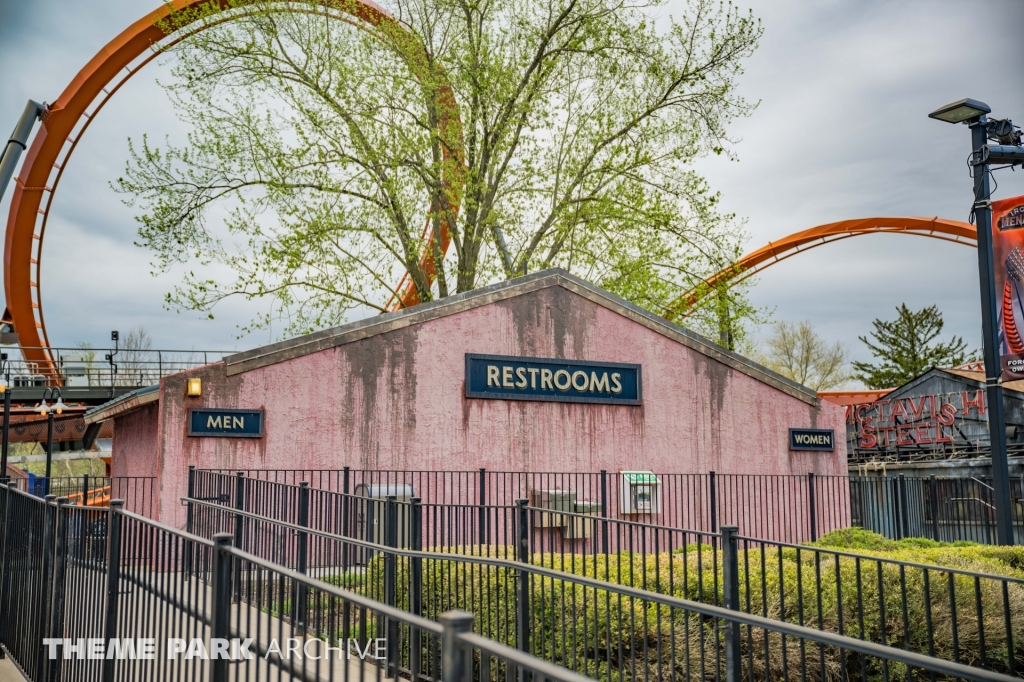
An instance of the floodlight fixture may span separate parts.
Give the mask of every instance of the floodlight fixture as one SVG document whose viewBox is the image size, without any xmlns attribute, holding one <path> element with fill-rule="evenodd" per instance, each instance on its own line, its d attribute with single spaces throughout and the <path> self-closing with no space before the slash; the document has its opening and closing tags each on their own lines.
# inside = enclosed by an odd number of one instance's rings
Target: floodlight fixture
<svg viewBox="0 0 1024 682">
<path fill-rule="evenodd" d="M 966 98 L 946 105 L 930 113 L 928 117 L 950 123 L 957 123 L 966 122 L 977 118 L 985 114 L 991 113 L 991 108 L 986 104 L 977 100 Z"/>
</svg>

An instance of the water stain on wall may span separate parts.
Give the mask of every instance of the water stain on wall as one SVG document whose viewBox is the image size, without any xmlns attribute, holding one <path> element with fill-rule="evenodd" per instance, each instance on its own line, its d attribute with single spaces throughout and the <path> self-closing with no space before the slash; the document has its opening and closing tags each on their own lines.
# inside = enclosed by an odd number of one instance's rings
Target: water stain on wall
<svg viewBox="0 0 1024 682">
<path fill-rule="evenodd" d="M 400 442 L 413 441 L 416 424 L 417 376 L 416 369 L 416 354 L 418 346 L 418 327 L 412 326 L 338 347 L 344 407 L 340 411 L 342 435 L 355 440 L 355 449 L 359 453 L 360 465 L 365 468 L 375 468 L 381 465 L 381 440 L 389 435 Z M 378 428 L 378 417 L 385 414 L 398 418 L 391 422 L 401 424 L 405 427 L 401 433 L 383 434 Z"/>
<path fill-rule="evenodd" d="M 560 287 L 554 286 L 497 303 L 497 306 L 510 312 L 518 355 L 578 359 L 587 359 L 588 344 L 596 316 L 596 305 L 579 296 Z"/>
<path fill-rule="evenodd" d="M 703 414 L 708 429 L 704 432 L 710 437 L 710 461 L 706 462 L 709 468 L 717 468 L 723 460 L 723 442 L 721 421 L 720 417 L 724 408 L 726 394 L 732 370 L 727 366 L 701 353 L 688 352 L 693 364 L 694 377 L 700 387 L 700 391 L 706 394 L 706 399 L 696 401 Z"/>
</svg>

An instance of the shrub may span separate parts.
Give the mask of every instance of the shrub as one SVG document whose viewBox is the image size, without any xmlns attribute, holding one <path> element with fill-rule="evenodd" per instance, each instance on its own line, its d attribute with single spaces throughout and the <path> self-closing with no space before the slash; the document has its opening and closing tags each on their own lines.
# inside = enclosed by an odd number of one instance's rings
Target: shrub
<svg viewBox="0 0 1024 682">
<path fill-rule="evenodd" d="M 1018 584 L 874 561 L 876 557 L 956 568 L 999 576 L 1024 577 L 1024 549 L 919 540 L 894 541 L 859 529 L 846 529 L 825 535 L 816 545 L 829 550 L 855 550 L 861 558 L 786 548 L 747 549 L 740 554 L 740 597 L 743 610 L 777 620 L 782 620 L 975 665 L 982 661 L 981 639 L 984 635 L 986 665 L 1007 673 L 1011 654 L 1019 668 L 1024 666 L 1024 629 L 1013 614 L 1024 613 L 1024 589 Z M 547 577 L 535 577 L 531 582 L 531 649 L 540 657 L 604 680 L 645 680 L 672 674 L 720 678 L 723 646 L 718 623 L 691 612 Z M 711 547 L 697 545 L 662 554 L 534 555 L 533 564 L 704 603 L 722 603 L 721 563 Z M 443 611 L 457 607 L 475 613 L 477 633 L 514 646 L 516 642 L 516 570 L 434 559 L 423 561 L 423 615 L 434 620 Z M 753 663 L 753 679 L 811 676 L 838 679 L 842 671 L 860 677 L 862 664 L 871 678 L 899 681 L 911 678 L 905 666 L 861 659 L 854 654 L 744 628 L 742 645 L 745 669 Z M 408 608 L 408 560 L 397 560 L 398 606 Z M 379 556 L 368 566 L 369 583 L 382 585 L 384 564 Z M 477 556 L 512 556 L 507 547 L 463 548 Z M 1006 613 L 1011 615 L 1009 628 L 1013 646 L 1008 648 Z"/>
</svg>

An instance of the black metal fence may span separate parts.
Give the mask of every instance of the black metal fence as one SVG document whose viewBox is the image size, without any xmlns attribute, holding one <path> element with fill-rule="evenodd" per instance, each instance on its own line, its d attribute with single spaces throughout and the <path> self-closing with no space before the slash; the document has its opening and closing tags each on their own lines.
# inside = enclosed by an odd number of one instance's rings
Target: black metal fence
<svg viewBox="0 0 1024 682">
<path fill-rule="evenodd" d="M 12 479 L 20 490 L 41 498 L 51 495 L 69 498 L 69 505 L 84 506 L 106 507 L 111 499 L 123 500 L 126 510 L 152 517 L 155 502 L 154 493 L 155 477 L 104 477 L 88 475 L 77 476 L 45 478 L 41 477 Z"/>
<path fill-rule="evenodd" d="M 50 367 L 18 357 L 11 358 L 9 371 L 13 387 L 36 387 L 56 385 L 76 387 L 85 386 L 147 386 L 157 383 L 161 377 L 222 360 L 234 351 L 166 350 L 121 348 L 93 349 L 43 347 L 23 347 L 19 350 L 42 351 L 54 361 Z"/>
<path fill-rule="evenodd" d="M 470 678 L 485 680 L 492 669 L 517 679 L 587 682 L 587 678 L 497 642 L 473 635 L 473 614 L 448 610 L 431 621 L 233 548 L 231 535 L 216 535 L 210 540 L 186 534 L 124 510 L 120 500 L 103 509 L 69 506 L 66 499 L 40 499 L 4 485 L 0 490 L 0 607 L 0 648 L 31 682 L 139 680 L 343 680 L 394 677 L 396 668 L 425 682 L 464 682 Z M 335 626 L 354 636 L 343 639 Z M 393 643 L 402 640 L 401 658 Z"/>
<path fill-rule="evenodd" d="M 472 471 L 403 471 L 359 470 L 346 467 L 339 470 L 241 470 L 247 478 L 294 485 L 306 481 L 312 489 L 357 495 L 380 496 L 380 491 L 391 490 L 400 495 L 419 497 L 424 504 L 455 508 L 505 507 L 511 509 L 517 499 L 529 499 L 532 506 L 545 506 L 541 501 L 559 497 L 562 511 L 580 511 L 603 518 L 619 518 L 650 524 L 715 533 L 723 525 L 735 525 L 748 535 L 788 542 L 806 542 L 837 528 L 850 526 L 850 487 L 846 476 L 786 475 L 678 474 L 655 473 L 657 484 L 649 489 L 642 483 L 631 488 L 625 476 L 618 472 L 502 472 L 483 469 Z M 235 476 L 236 470 L 195 470 L 197 490 L 205 490 L 205 495 L 232 494 L 221 489 L 217 474 Z M 639 503 L 631 493 L 639 488 L 649 495 Z M 552 536 L 562 534 L 562 528 L 550 527 Z"/>
<path fill-rule="evenodd" d="M 582 473 L 466 471 L 386 471 L 343 468 L 339 470 L 242 470 L 246 477 L 270 482 L 296 484 L 305 480 L 313 489 L 375 497 L 387 490 L 420 498 L 425 505 L 438 505 L 438 513 L 454 514 L 461 506 L 465 518 L 454 518 L 445 527 L 465 529 L 486 527 L 489 521 L 471 518 L 473 509 L 506 507 L 510 511 L 516 499 L 527 498 L 534 507 L 548 506 L 553 496 L 561 496 L 559 511 L 587 513 L 592 516 L 713 533 L 723 525 L 736 525 L 745 536 L 790 543 L 813 541 L 832 530 L 856 525 L 894 539 L 922 537 L 948 542 L 963 540 L 985 543 L 995 542 L 994 500 L 991 480 L 984 477 L 918 477 L 854 474 L 848 476 L 703 474 L 656 474 L 658 484 L 649 510 L 633 514 L 623 475 L 606 471 Z M 1024 477 L 1011 480 L 1012 515 L 1017 542 L 1024 543 Z M 221 475 L 235 476 L 234 470 L 197 470 L 197 484 L 220 496 Z M 590 540 L 563 527 L 548 526 L 552 547 L 563 541 Z"/>
<path fill-rule="evenodd" d="M 450 515 L 440 515 L 446 525 L 453 516 L 464 519 L 466 532 L 436 532 L 438 505 L 365 497 L 218 473 L 197 474 L 194 481 L 200 499 L 187 501 L 189 530 L 205 535 L 230 530 L 248 550 L 302 570 L 347 576 L 379 599 L 388 592 L 382 574 L 373 575 L 375 555 L 362 542 L 450 555 L 443 573 L 458 576 L 466 559 L 455 555 L 516 560 L 562 572 L 717 606 L 725 603 L 725 546 L 730 541 L 722 533 L 708 533 L 532 507 L 523 499 L 514 507 L 450 505 Z M 1024 663 L 1024 579 L 741 536 L 731 529 L 741 553 L 736 569 L 740 582 L 740 609 L 748 613 L 942 658 L 1015 673 Z M 587 536 L 587 542 L 550 544 L 552 526 Z M 333 539 L 334 545 L 299 548 L 292 533 Z M 508 603 L 509 586 L 487 584 L 499 602 Z"/>
<path fill-rule="evenodd" d="M 933 665 L 915 671 L 886 657 L 861 654 L 897 650 L 955 666 L 967 664 L 987 673 L 1019 674 L 1022 630 L 1014 614 L 1021 581 L 954 570 L 953 605 L 981 596 L 977 612 L 964 611 L 947 623 L 950 612 L 945 603 L 948 569 L 775 544 L 738 537 L 735 527 L 724 527 L 715 545 L 706 547 L 707 562 L 689 562 L 679 555 L 653 555 L 625 564 L 622 556 L 576 557 L 559 571 L 549 557 L 532 555 L 527 547 L 533 511 L 524 502 L 517 506 L 514 534 L 519 538 L 512 557 L 422 552 L 418 530 L 423 521 L 419 504 L 404 505 L 393 498 L 382 503 L 383 545 L 341 536 L 205 501 L 188 501 L 200 535 L 227 532 L 247 552 L 432 619 L 448 607 L 473 612 L 478 635 L 510 645 L 597 679 L 732 679 L 728 665 L 732 659 L 744 679 L 912 679 L 939 672 Z M 404 660 L 408 640 L 389 632 L 388 642 L 402 642 L 388 652 L 388 660 Z M 316 621 L 316 615 L 301 616 L 310 606 L 296 597 L 292 620 Z M 877 576 L 904 581 L 904 590 L 888 591 L 888 583 L 873 583 Z M 1004 605 L 991 608 L 989 596 L 1000 593 L 1014 595 Z M 956 592 L 962 581 L 981 583 L 976 592 Z M 933 591 L 920 592 L 915 577 L 936 583 Z M 923 637 L 918 619 L 918 611 L 931 617 Z M 825 647 L 825 640 L 856 641 L 856 645 Z M 399 547 L 407 523 L 411 548 Z M 949 631 L 961 643 L 952 651 L 948 649 Z M 351 621 L 343 611 L 334 615 L 341 624 Z M 724 606 L 732 615 L 720 621 L 717 614 Z M 302 486 L 297 498 L 306 498 L 310 490 Z M 993 626 L 1005 619 L 1006 631 Z"/>
<path fill-rule="evenodd" d="M 102 633 L 108 511 L 104 508 L 69 506 L 64 499 L 59 506 L 51 496 L 50 503 L 3 485 L 0 489 L 3 538 L 2 572 L 0 576 L 0 644 L 29 680 L 99 680 L 100 661 L 86 660 L 60 671 L 62 661 L 49 659 L 45 638 L 69 639 L 76 642 Z"/>
<path fill-rule="evenodd" d="M 852 524 L 880 533 L 890 538 L 923 537 L 944 542 L 967 541 L 991 544 L 996 542 L 994 489 L 990 477 L 916 477 L 897 475 L 893 476 L 850 476 Z M 1024 542 L 1024 479 L 1014 476 L 1011 480 L 1011 515 L 1016 545 Z"/>
<path fill-rule="evenodd" d="M 7 488 L 0 490 L 3 535 L 1 645 L 31 680 L 215 680 L 403 678 L 432 682 L 550 679 L 564 682 L 693 679 L 744 682 L 785 679 L 898 680 L 952 678 L 982 682 L 1009 682 L 1015 670 L 995 646 L 980 666 L 932 656 L 902 647 L 897 640 L 885 645 L 742 610 L 753 595 L 744 574 L 744 549 L 734 527 L 723 527 L 718 550 L 721 605 L 695 601 L 531 563 L 522 541 L 513 558 L 423 552 L 397 548 L 403 516 L 396 500 L 384 500 L 384 544 L 346 538 L 203 501 L 193 500 L 188 505 L 207 510 L 203 539 L 112 506 L 109 510 L 79 509 Z M 531 525 L 527 504 L 519 503 L 515 529 L 520 537 Z M 332 565 L 360 553 L 372 557 L 362 568 Z M 108 656 L 90 657 L 87 639 L 99 638 Z M 105 520 L 102 544 L 95 541 L 97 513 Z M 88 617 L 71 616 L 82 604 Z M 1010 645 L 1010 661 L 1017 659 L 1017 647 Z"/>
</svg>

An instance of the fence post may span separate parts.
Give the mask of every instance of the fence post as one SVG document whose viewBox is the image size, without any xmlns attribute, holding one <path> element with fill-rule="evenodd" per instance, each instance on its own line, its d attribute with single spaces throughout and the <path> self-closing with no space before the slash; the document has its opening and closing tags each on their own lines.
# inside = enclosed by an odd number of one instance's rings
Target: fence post
<svg viewBox="0 0 1024 682">
<path fill-rule="evenodd" d="M 193 561 L 193 549 L 191 543 L 186 542 L 184 548 L 183 557 L 185 569 L 184 574 L 186 580 L 192 575 Z M 195 498 L 195 465 L 188 465 L 187 493 L 187 498 L 190 500 Z M 193 506 L 191 502 L 186 502 L 186 532 L 193 533 Z"/>
<path fill-rule="evenodd" d="M 10 593 L 10 556 L 13 550 L 10 540 L 11 536 L 14 492 L 17 486 L 16 482 L 8 480 L 2 487 L 4 494 L 4 533 L 2 541 L 2 564 L 0 564 L 0 644 L 4 644 L 5 640 L 7 619 L 10 612 L 8 601 Z M 0 658 L 5 658 L 4 648 L 0 647 Z"/>
<path fill-rule="evenodd" d="M 241 561 L 233 556 L 232 587 L 232 603 L 239 603 L 241 595 Z M 236 473 L 235 506 L 236 511 L 245 511 L 245 474 L 242 470 Z M 243 536 L 244 518 L 242 514 L 236 513 L 234 520 L 234 530 L 233 543 L 236 548 L 243 549 Z"/>
<path fill-rule="evenodd" d="M 413 557 L 410 561 L 409 579 L 410 611 L 413 615 L 422 615 L 422 557 Z M 420 498 L 416 497 L 411 499 L 410 520 L 410 543 L 411 549 L 418 552 L 422 550 L 422 510 Z M 419 681 L 422 668 L 422 632 L 413 626 L 410 630 L 410 676 L 413 681 Z"/>
<path fill-rule="evenodd" d="M 103 639 L 106 643 L 117 636 L 119 597 L 120 565 L 122 532 L 122 518 L 123 500 L 111 500 L 108 514 L 107 529 L 107 557 L 106 600 L 103 633 Z M 103 660 L 101 682 L 113 682 L 115 659 L 108 658 Z"/>
<path fill-rule="evenodd" d="M 910 535 L 909 522 L 909 511 L 906 479 L 904 474 L 899 474 L 898 481 L 899 493 L 901 532 L 901 539 L 908 537 Z"/>
<path fill-rule="evenodd" d="M 211 643 L 213 639 L 230 640 L 230 617 L 232 594 L 231 582 L 232 576 L 232 558 L 229 551 L 233 537 L 228 533 L 216 533 L 213 538 L 214 543 L 212 560 L 211 593 L 211 627 L 210 631 Z M 225 658 L 214 658 L 211 662 L 211 682 L 227 682 L 229 661 Z"/>
<path fill-rule="evenodd" d="M 42 574 L 40 584 L 42 589 L 39 598 L 40 629 L 43 637 L 47 636 L 50 611 L 50 601 L 52 585 L 52 572 L 56 514 L 55 495 L 46 494 L 45 498 L 42 552 Z M 48 666 L 48 649 L 40 640 L 37 655 L 37 671 L 44 676 Z"/>
<path fill-rule="evenodd" d="M 716 471 L 709 471 L 709 478 L 710 504 L 710 516 L 711 526 L 710 533 L 718 533 L 717 518 L 717 502 L 716 479 Z"/>
<path fill-rule="evenodd" d="M 479 492 L 478 496 L 479 504 L 478 532 L 479 536 L 479 544 L 483 546 L 488 544 L 488 537 L 486 503 L 487 492 L 486 487 L 486 469 L 482 467 L 479 470 Z"/>
<path fill-rule="evenodd" d="M 472 670 L 472 659 L 471 652 L 463 645 L 458 640 L 459 635 L 472 632 L 474 618 L 473 614 L 459 610 L 452 610 L 441 613 L 439 620 L 442 627 L 441 648 L 441 682 L 463 682 L 470 677 Z"/>
<path fill-rule="evenodd" d="M 349 496 L 350 492 L 350 467 L 346 466 L 343 469 L 343 475 L 342 490 L 343 496 L 341 501 L 342 505 L 342 529 L 340 533 L 343 537 L 353 537 L 350 533 L 350 511 L 352 504 L 352 500 Z M 346 573 L 351 559 L 351 548 L 347 543 L 343 543 L 343 553 L 342 557 L 343 567 Z"/>
<path fill-rule="evenodd" d="M 517 620 L 517 643 L 520 650 L 528 653 L 530 649 L 530 573 L 525 569 L 520 569 L 518 573 L 517 586 L 517 602 L 516 606 Z M 530 564 L 529 545 L 529 513 L 526 499 L 520 499 L 516 501 L 517 507 L 517 561 L 523 564 Z"/>
<path fill-rule="evenodd" d="M 600 489 L 601 515 L 604 520 L 602 523 L 602 549 L 605 554 L 609 553 L 609 525 L 607 520 L 608 516 L 608 498 L 607 475 L 607 470 L 602 469 L 600 472 Z"/>
<path fill-rule="evenodd" d="M 901 539 L 901 526 L 899 496 L 898 479 L 893 477 L 883 477 L 882 481 L 889 495 L 891 508 L 893 533 L 894 539 L 898 540 Z"/>
<path fill-rule="evenodd" d="M 64 618 L 65 588 L 68 524 L 70 512 L 67 506 L 70 501 L 66 496 L 57 499 L 55 526 L 54 561 L 52 587 L 51 607 L 47 637 L 58 639 L 62 638 L 64 633 Z M 51 682 L 57 682 L 60 676 L 60 668 L 63 649 L 56 658 L 48 659 L 48 667 L 45 678 Z"/>
<path fill-rule="evenodd" d="M 293 621 L 297 633 L 305 633 L 308 591 L 305 586 L 293 583 Z M 298 494 L 297 525 L 307 529 L 309 525 L 309 494 L 308 481 L 299 482 Z M 298 531 L 296 553 L 296 571 L 303 574 L 307 571 L 308 532 Z"/>
<path fill-rule="evenodd" d="M 932 519 L 933 540 L 940 541 L 939 534 L 939 526 L 938 513 L 939 509 L 937 496 L 938 494 L 937 480 L 935 475 L 929 475 L 930 503 Z"/>
<path fill-rule="evenodd" d="M 352 500 L 349 496 L 349 485 L 350 467 L 346 466 L 343 468 L 342 487 L 342 495 L 340 499 L 341 509 L 341 530 L 339 534 L 345 538 L 351 538 L 349 523 Z M 350 636 L 351 606 L 349 600 L 342 600 L 342 638 L 347 648 Z M 342 542 L 342 575 L 347 580 L 350 564 L 354 558 L 352 554 L 352 548 L 348 542 Z M 342 585 L 348 588 L 347 582 Z"/>
<path fill-rule="evenodd" d="M 726 526 L 721 527 L 723 574 L 723 599 L 725 608 L 735 611 L 741 611 L 739 587 L 738 551 L 737 542 L 738 526 Z M 730 620 L 724 624 L 725 642 L 726 682 L 742 682 L 741 626 L 739 622 Z"/>
<path fill-rule="evenodd" d="M 818 538 L 816 502 L 815 481 L 815 474 L 812 472 L 808 474 L 808 497 L 809 507 L 810 529 L 811 541 L 815 542 Z"/>
<path fill-rule="evenodd" d="M 89 474 L 83 474 L 82 489 L 82 506 L 88 506 L 89 481 L 90 477 Z"/>
<path fill-rule="evenodd" d="M 397 654 L 399 649 L 398 644 L 399 635 L 398 630 L 399 622 L 392 618 L 387 618 L 385 623 L 386 629 L 386 654 L 387 676 L 397 680 L 398 665 Z M 389 495 L 386 499 L 386 520 L 384 544 L 392 550 L 398 548 L 398 509 L 397 496 Z M 385 554 L 385 586 L 385 605 L 397 607 L 397 556 L 394 551 L 390 551 Z"/>
</svg>

